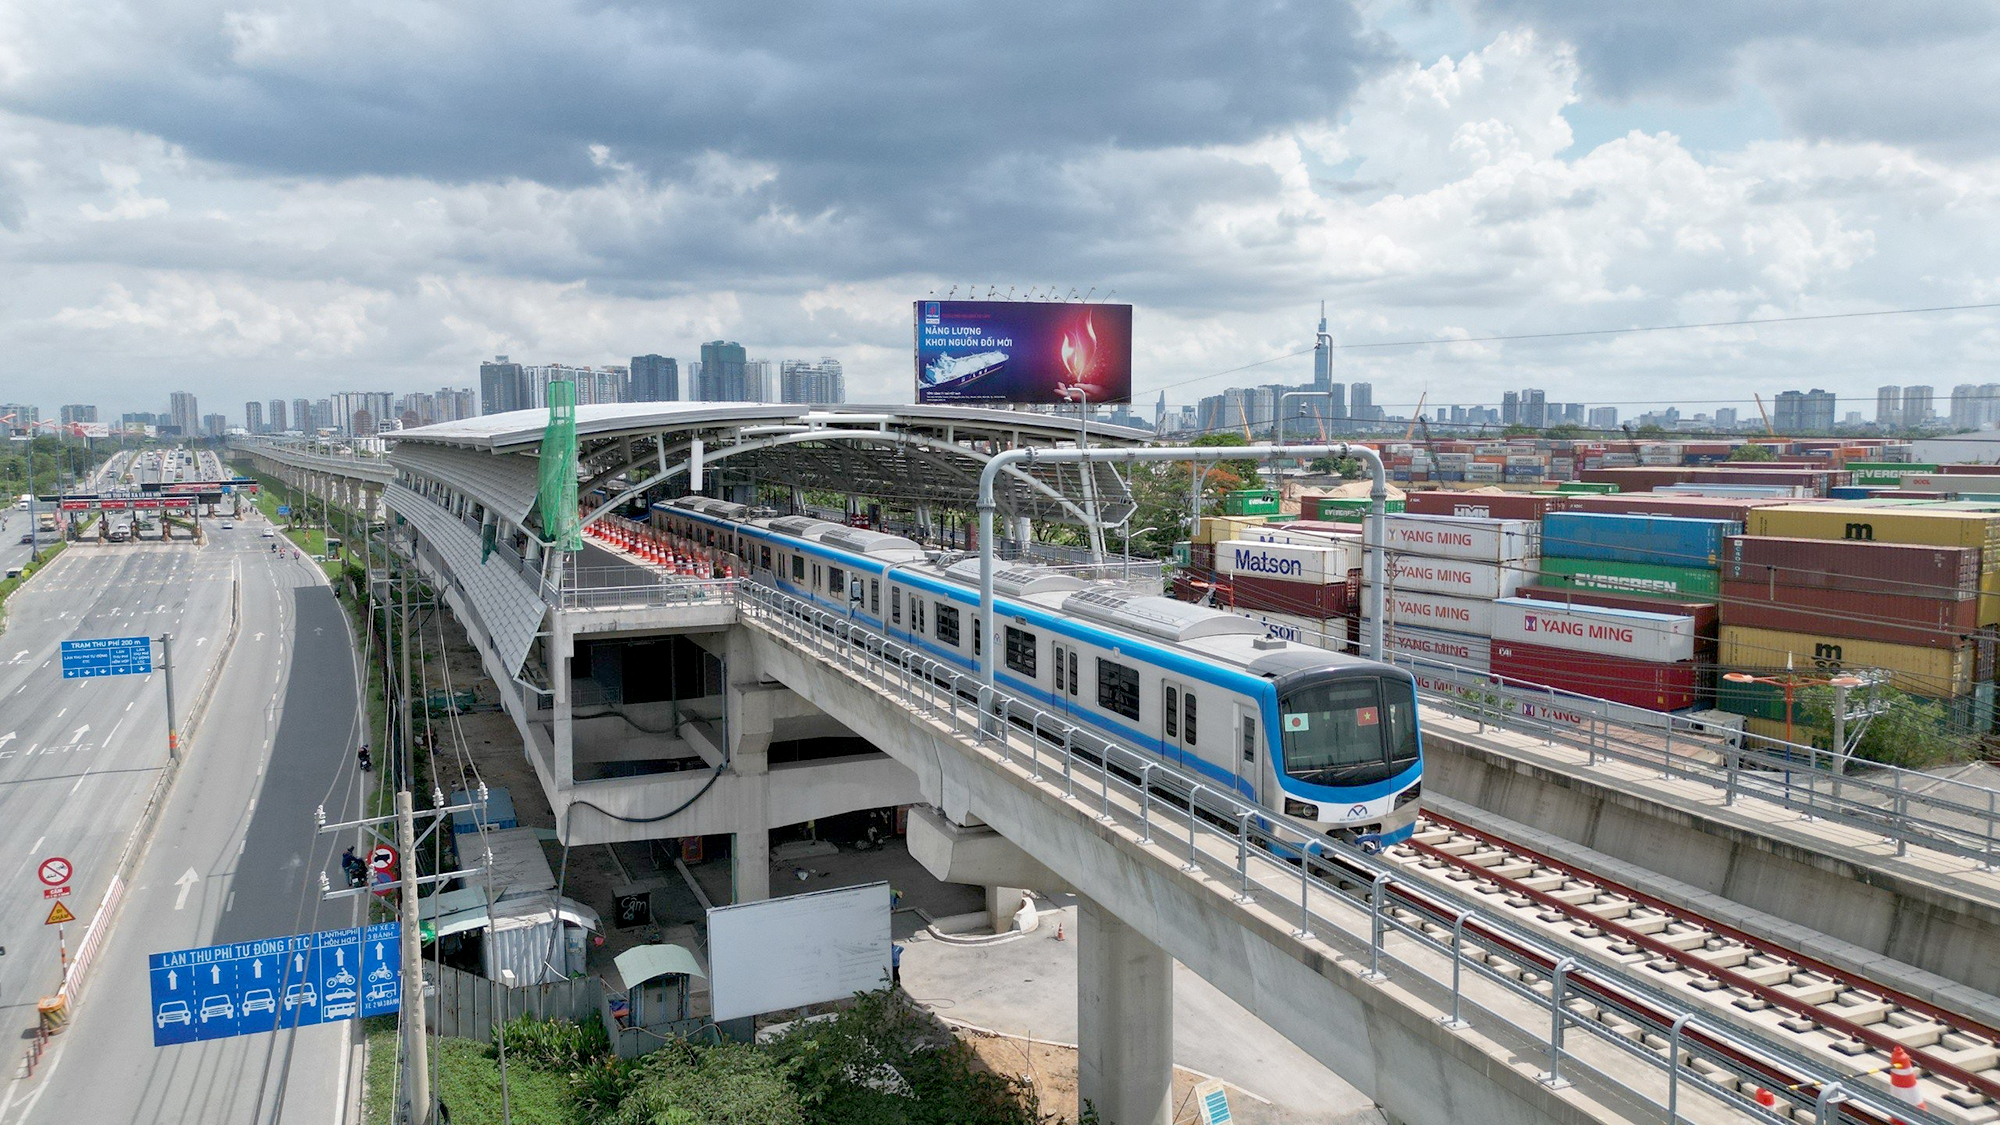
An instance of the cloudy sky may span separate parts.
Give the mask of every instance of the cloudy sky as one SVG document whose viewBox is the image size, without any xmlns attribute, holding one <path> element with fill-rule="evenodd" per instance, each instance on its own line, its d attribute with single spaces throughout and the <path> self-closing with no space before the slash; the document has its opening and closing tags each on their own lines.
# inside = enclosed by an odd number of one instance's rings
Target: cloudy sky
<svg viewBox="0 0 2000 1125">
<path fill-rule="evenodd" d="M 1305 379 L 1309 356 L 1221 373 L 1309 346 L 1322 299 L 1341 343 L 1471 337 L 2000 301 L 2000 15 L 1964 0 L 1659 0 L 1643 5 L 1561 0 L 1099 0 L 1095 4 L 735 3 L 370 0 L 0 0 L 0 400 L 157 410 L 179 388 L 240 423 L 243 399 L 471 384 L 481 356 L 603 364 L 653 350 L 687 359 L 706 338 L 740 339 L 755 357 L 840 356 L 853 400 L 908 400 L 911 299 L 948 289 L 1092 289 L 1135 304 L 1136 394 L 1181 402 L 1235 383 Z M 1378 404 L 1493 403 L 1512 386 L 1544 386 L 1552 399 L 1715 407 L 1798 385 L 1868 396 L 1877 383 L 1996 381 L 2000 310 L 1581 339 L 1343 350 L 1338 377 L 1374 381 Z"/>
</svg>

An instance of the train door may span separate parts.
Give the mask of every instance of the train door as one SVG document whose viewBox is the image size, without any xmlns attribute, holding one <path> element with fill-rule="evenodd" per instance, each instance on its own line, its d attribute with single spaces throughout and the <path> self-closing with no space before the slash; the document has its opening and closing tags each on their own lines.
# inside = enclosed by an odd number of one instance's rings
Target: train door
<svg viewBox="0 0 2000 1125">
<path fill-rule="evenodd" d="M 1161 737 L 1166 756 L 1172 761 L 1181 761 L 1198 756 L 1197 746 L 1200 722 L 1199 704 L 1196 696 L 1185 683 L 1166 678 L 1162 681 L 1161 704 Z"/>
<path fill-rule="evenodd" d="M 1064 641 L 1054 641 L 1052 645 L 1053 693 L 1066 714 L 1075 708 L 1079 684 L 1079 656 L 1074 646 Z"/>
<path fill-rule="evenodd" d="M 1265 781 L 1267 770 L 1263 761 L 1266 755 L 1260 736 L 1259 713 L 1253 704 L 1241 704 L 1237 707 L 1238 717 L 1236 732 L 1238 743 L 1238 757 L 1235 770 L 1251 787 L 1253 797 L 1260 802 L 1266 802 L 1271 792 L 1271 785 Z"/>
</svg>

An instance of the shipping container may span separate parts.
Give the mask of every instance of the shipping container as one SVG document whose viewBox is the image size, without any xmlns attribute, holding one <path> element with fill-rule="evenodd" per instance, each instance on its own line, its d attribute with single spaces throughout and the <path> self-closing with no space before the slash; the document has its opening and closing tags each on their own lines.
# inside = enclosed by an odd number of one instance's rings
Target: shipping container
<svg viewBox="0 0 2000 1125">
<path fill-rule="evenodd" d="M 1385 592 L 1384 602 L 1390 622 L 1458 633 L 1491 636 L 1493 627 L 1493 601 L 1398 589 Z M 1356 609 L 1364 618 L 1368 618 L 1368 600 L 1364 595 Z"/>
<path fill-rule="evenodd" d="M 1807 498 L 1807 489 L 1797 486 L 1706 484 L 1679 484 L 1664 486 L 1653 491 L 1655 495 L 1704 497 L 1733 499 L 1794 500 Z"/>
<path fill-rule="evenodd" d="M 1228 491 L 1223 498 L 1224 513 L 1233 516 L 1265 516 L 1277 514 L 1279 510 L 1279 495 L 1271 489 L 1246 489 Z"/>
<path fill-rule="evenodd" d="M 1328 556 L 1322 569 L 1329 579 L 1335 574 L 1343 575 L 1349 570 L 1362 565 L 1362 541 L 1360 535 L 1338 536 L 1322 531 L 1300 528 L 1293 523 L 1246 530 L 1242 542 L 1300 546 L 1334 552 L 1339 557 Z"/>
<path fill-rule="evenodd" d="M 1700 697 L 1694 662 L 1658 663 L 1604 655 L 1581 657 L 1573 652 L 1532 644 L 1495 640 L 1491 647 L 1490 673 L 1512 683 L 1537 685 L 1657 711 L 1676 711 L 1695 706 Z"/>
<path fill-rule="evenodd" d="M 1491 642 L 1489 638 L 1426 629 L 1397 622 L 1385 630 L 1385 642 L 1392 651 L 1427 661 L 1483 672 L 1490 668 Z"/>
<path fill-rule="evenodd" d="M 1216 550 L 1217 569 L 1232 576 L 1250 575 L 1311 584 L 1344 582 L 1346 574 L 1356 564 L 1359 548 L 1354 544 L 1303 545 L 1291 543 L 1261 542 L 1239 539 L 1218 544 Z"/>
<path fill-rule="evenodd" d="M 1420 557 L 1458 559 L 1491 563 L 1519 562 L 1539 556 L 1540 523 L 1527 520 L 1500 520 L 1453 516 L 1431 516 L 1402 514 L 1386 519 L 1386 541 L 1391 549 Z"/>
<path fill-rule="evenodd" d="M 1877 490 L 1867 486 L 1840 486 L 1829 489 L 1829 498 L 1839 500 L 1856 500 L 1866 498 Z"/>
<path fill-rule="evenodd" d="M 2000 550 L 2000 514 L 1866 507 L 1854 503 L 1768 506 L 1751 511 L 1746 524 L 1749 535 L 1762 536 L 1920 544 L 1981 549 L 1983 563 L 1993 561 Z"/>
<path fill-rule="evenodd" d="M 1855 461 L 1844 466 L 1853 474 L 1852 483 L 1856 485 L 1899 485 L 1910 475 L 1921 473 L 1936 473 L 1940 467 L 1935 464 L 1915 464 Z"/>
<path fill-rule="evenodd" d="M 1694 659 L 1696 642 L 1694 617 L 1557 603 L 1523 598 L 1504 598 L 1493 603 L 1492 637 L 1496 640 L 1539 645 L 1579 654 L 1598 654 L 1659 663 L 1670 663 Z"/>
<path fill-rule="evenodd" d="M 1757 508 L 1781 505 L 1790 502 L 1782 498 L 1726 498 L 1655 492 L 1629 493 L 1605 496 L 1571 495 L 1565 497 L 1560 507 L 1561 511 L 1666 516 L 1699 519 L 1718 519 L 1744 522 L 1748 512 Z"/>
<path fill-rule="evenodd" d="M 1909 488 L 1958 495 L 1970 493 L 2000 493 L 2000 474 L 1989 475 L 1943 472 L 1914 474 L 1904 479 L 1901 486 Z M 1991 472 L 1994 466 L 1980 466 Z"/>
<path fill-rule="evenodd" d="M 1977 596 L 1980 574 L 1980 555 L 1976 549 L 1861 541 L 1735 535 L 1724 544 L 1723 580 L 1775 587 L 1809 587 L 1902 597 L 1969 600 Z"/>
<path fill-rule="evenodd" d="M 1521 587 L 1516 596 L 1540 601 L 1693 617 L 1698 656 L 1705 648 L 1712 650 L 1720 621 L 1719 607 L 1714 601 L 1677 601 L 1665 598 L 1613 593 L 1597 590 L 1534 585 Z"/>
<path fill-rule="evenodd" d="M 1309 498 L 1304 502 L 1311 519 L 1333 522 L 1359 523 L 1369 514 L 1373 501 L 1367 497 L 1332 497 L 1322 496 Z M 1401 499 L 1385 499 L 1385 512 L 1396 513 L 1404 511 L 1406 502 Z"/>
<path fill-rule="evenodd" d="M 1406 498 L 1406 512 L 1413 514 L 1459 516 L 1487 519 L 1538 520 L 1549 511 L 1556 510 L 1579 498 L 1568 496 L 1538 496 L 1524 493 L 1475 492 L 1438 490 L 1411 492 Z"/>
<path fill-rule="evenodd" d="M 1962 695 L 1971 688 L 1976 655 L 1971 644 L 1954 649 L 1889 644 L 1823 634 L 1769 630 L 1724 624 L 1719 632 L 1719 663 L 1728 668 L 1778 670 L 1792 671 L 1824 674 L 1877 668 L 1890 673 L 1892 685 L 1909 693 L 1930 697 Z"/>
<path fill-rule="evenodd" d="M 1327 584 L 1301 582 L 1243 574 L 1223 575 L 1228 587 L 1218 589 L 1216 605 L 1221 608 L 1282 613 L 1317 619 L 1324 619 L 1347 616 L 1352 605 L 1352 590 L 1346 581 Z"/>
<path fill-rule="evenodd" d="M 1715 688 L 1715 706 L 1719 709 L 1748 718 L 1782 722 L 1786 716 L 1787 694 L 1785 685 L 1760 681 L 1746 683 L 1727 680 L 1726 675 L 1717 677 Z M 1795 720 L 1799 710 L 1798 692 L 1795 685 L 1791 700 L 1791 707 Z"/>
<path fill-rule="evenodd" d="M 1268 522 L 1261 518 L 1213 516 L 1203 518 L 1198 532 L 1192 542 L 1213 544 L 1239 538 L 1241 530 L 1253 526 L 1261 526 Z"/>
<path fill-rule="evenodd" d="M 1553 512 L 1543 518 L 1543 553 L 1560 557 L 1694 567 L 1718 567 L 1725 537 L 1743 532 L 1741 522 L 1644 515 L 1619 515 L 1591 512 Z"/>
<path fill-rule="evenodd" d="M 1532 577 L 1532 567 L 1525 564 L 1498 565 L 1452 560 L 1436 560 L 1392 555 L 1384 568 L 1392 588 L 1405 591 L 1441 593 L 1476 599 L 1491 599 L 1510 595 Z"/>
<path fill-rule="evenodd" d="M 1326 619 L 1232 607 L 1232 611 L 1256 621 L 1265 627 L 1268 636 L 1337 651 L 1350 651 L 1347 619 L 1338 617 Z"/>
<path fill-rule="evenodd" d="M 1558 491 L 1564 493 L 1595 494 L 1604 495 L 1617 493 L 1621 490 L 1616 483 L 1579 481 L 1565 481 L 1558 485 Z"/>
<path fill-rule="evenodd" d="M 1719 571 L 1707 568 L 1673 567 L 1635 563 L 1543 557 L 1540 566 L 1540 586 L 1567 587 L 1681 600 L 1714 601 L 1719 594 Z"/>
<path fill-rule="evenodd" d="M 1894 644 L 1960 649 L 1978 627 L 1976 599 L 1944 600 L 1835 589 L 1780 586 L 1768 583 L 1724 580 L 1721 587 L 1722 619 L 1726 624 L 1773 630 L 1825 634 Z"/>
</svg>

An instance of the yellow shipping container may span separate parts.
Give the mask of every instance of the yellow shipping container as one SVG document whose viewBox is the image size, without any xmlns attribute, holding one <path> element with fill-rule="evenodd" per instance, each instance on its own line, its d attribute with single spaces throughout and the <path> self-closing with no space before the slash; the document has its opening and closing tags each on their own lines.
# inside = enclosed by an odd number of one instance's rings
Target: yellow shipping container
<svg viewBox="0 0 2000 1125">
<path fill-rule="evenodd" d="M 1213 544 L 1241 538 L 1241 533 L 1249 527 L 1266 525 L 1268 521 L 1261 517 L 1240 517 L 1216 516 L 1204 518 L 1201 525 L 1201 534 L 1193 541 L 1208 544 Z"/>
<path fill-rule="evenodd" d="M 1811 727 L 1794 723 L 1788 740 L 1787 724 L 1782 720 L 1777 720 L 1745 717 L 1745 733 L 1751 736 L 1765 738 L 1778 742 L 1790 742 L 1802 745 L 1813 745 L 1815 734 L 1819 735 L 1822 741 L 1826 740 L 1824 733 Z M 1761 748 L 1753 743 L 1747 749 Z"/>
<path fill-rule="evenodd" d="M 1826 674 L 1857 669 L 1882 669 L 1891 673 L 1893 687 L 1931 699 L 1962 694 L 1972 689 L 1975 659 L 1974 648 L 1943 649 L 1725 625 L 1719 630 L 1718 662 L 1726 669 L 1769 670 L 1789 668 L 1805 674 Z"/>
</svg>

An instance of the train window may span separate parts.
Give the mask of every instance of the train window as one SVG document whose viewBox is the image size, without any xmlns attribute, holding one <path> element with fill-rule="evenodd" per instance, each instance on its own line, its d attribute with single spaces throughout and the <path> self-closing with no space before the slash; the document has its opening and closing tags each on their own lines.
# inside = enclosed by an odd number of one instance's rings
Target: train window
<svg viewBox="0 0 2000 1125">
<path fill-rule="evenodd" d="M 891 590 L 891 623 L 900 625 L 902 620 L 902 590 L 892 585 Z"/>
<path fill-rule="evenodd" d="M 791 557 L 791 563 L 792 577 L 794 581 L 802 581 L 805 577 L 805 564 L 803 555 L 794 553 Z"/>
<path fill-rule="evenodd" d="M 1196 698 L 1189 692 L 1183 692 L 1183 723 L 1185 743 L 1190 746 L 1196 744 L 1197 714 Z"/>
<path fill-rule="evenodd" d="M 1068 654 L 1068 696 L 1075 697 L 1078 693 L 1078 658 L 1075 650 L 1071 649 Z"/>
<path fill-rule="evenodd" d="M 879 617 L 880 611 L 880 588 L 878 580 L 870 579 L 869 584 L 869 612 Z"/>
<path fill-rule="evenodd" d="M 820 587 L 823 580 L 823 569 L 822 565 L 815 563 L 812 567 L 812 587 L 815 591 Z"/>
<path fill-rule="evenodd" d="M 1166 686 L 1163 690 L 1163 731 L 1166 739 L 1179 740 L 1179 693 L 1174 687 Z"/>
<path fill-rule="evenodd" d="M 1246 715 L 1243 720 L 1242 735 L 1242 754 L 1244 762 L 1254 762 L 1256 741 L 1257 721 L 1255 717 Z"/>
<path fill-rule="evenodd" d="M 926 603 L 923 598 L 913 595 L 910 602 L 911 620 L 911 631 L 916 634 L 921 635 L 926 632 L 925 612 Z"/>
<path fill-rule="evenodd" d="M 1007 668 L 1033 679 L 1037 674 L 1036 636 L 1032 632 L 1004 626 L 1004 658 Z M 1061 670 L 1058 666 L 1057 675 L 1061 676 Z"/>
<path fill-rule="evenodd" d="M 960 642 L 960 622 L 958 609 L 940 602 L 936 608 L 936 636 L 939 641 L 956 649 Z"/>
<path fill-rule="evenodd" d="M 845 579 L 845 573 L 843 569 L 838 567 L 829 567 L 828 572 L 827 590 L 838 598 L 844 597 Z"/>
<path fill-rule="evenodd" d="M 761 568 L 768 571 L 772 568 L 772 553 L 769 546 L 762 546 L 760 549 L 760 562 Z"/>
<path fill-rule="evenodd" d="M 1388 731 L 1391 768 L 1398 771 L 1416 763 L 1419 755 L 1415 693 L 1392 681 L 1384 680 L 1382 686 L 1389 722 Z"/>
<path fill-rule="evenodd" d="M 1349 678 L 1315 684 L 1292 692 L 1282 699 L 1284 772 L 1304 782 L 1327 785 L 1354 785 L 1380 781 L 1416 759 L 1413 691 L 1408 683 L 1374 678 Z M 1384 708 L 1385 692 L 1393 704 Z"/>
<path fill-rule="evenodd" d="M 1139 678 L 1137 670 L 1100 657 L 1097 661 L 1098 683 L 1098 704 L 1101 708 L 1134 720 L 1140 717 Z"/>
<path fill-rule="evenodd" d="M 972 617 L 973 653 L 976 658 L 982 651 L 983 619 L 975 613 Z"/>
</svg>

